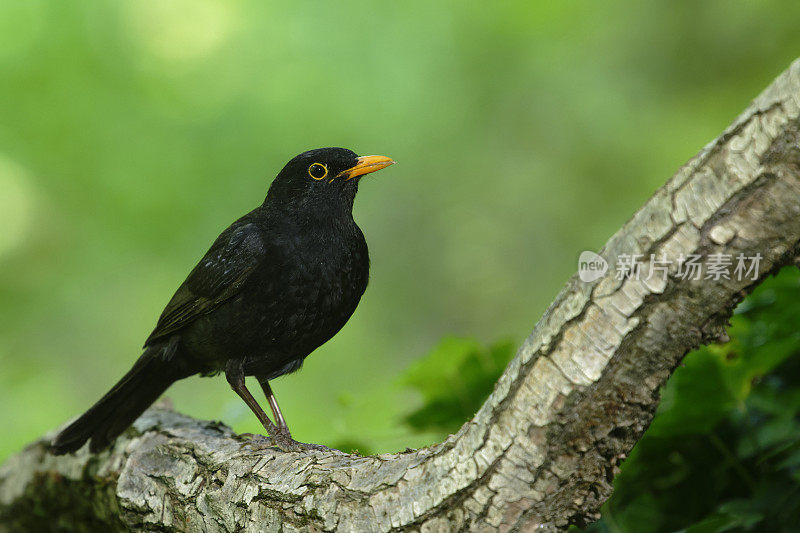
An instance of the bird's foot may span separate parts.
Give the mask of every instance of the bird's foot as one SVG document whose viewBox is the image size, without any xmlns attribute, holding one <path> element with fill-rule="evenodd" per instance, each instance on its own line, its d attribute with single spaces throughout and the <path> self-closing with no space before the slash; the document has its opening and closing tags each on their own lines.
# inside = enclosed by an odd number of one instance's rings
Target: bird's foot
<svg viewBox="0 0 800 533">
<path fill-rule="evenodd" d="M 238 438 L 245 441 L 240 446 L 240 450 L 244 450 L 246 448 L 257 451 L 275 447 L 280 447 L 271 437 L 258 434 L 248 433 L 238 434 Z"/>
<path fill-rule="evenodd" d="M 273 436 L 267 436 L 249 433 L 240 434 L 239 437 L 247 440 L 241 444 L 240 449 L 249 448 L 256 451 L 272 448 L 277 448 L 285 452 L 296 452 L 312 450 L 325 451 L 331 451 L 332 449 L 323 445 L 299 442 L 292 439 L 288 432 L 280 432 Z"/>
</svg>

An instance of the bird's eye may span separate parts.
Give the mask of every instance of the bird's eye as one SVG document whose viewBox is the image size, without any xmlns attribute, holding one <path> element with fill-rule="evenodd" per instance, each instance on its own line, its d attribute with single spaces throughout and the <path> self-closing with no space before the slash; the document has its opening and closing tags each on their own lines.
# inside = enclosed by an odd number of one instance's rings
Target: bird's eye
<svg viewBox="0 0 800 533">
<path fill-rule="evenodd" d="M 308 168 L 308 173 L 310 177 L 316 180 L 321 180 L 325 178 L 328 174 L 328 170 L 326 166 L 322 164 L 318 163 L 314 163 Z"/>
</svg>

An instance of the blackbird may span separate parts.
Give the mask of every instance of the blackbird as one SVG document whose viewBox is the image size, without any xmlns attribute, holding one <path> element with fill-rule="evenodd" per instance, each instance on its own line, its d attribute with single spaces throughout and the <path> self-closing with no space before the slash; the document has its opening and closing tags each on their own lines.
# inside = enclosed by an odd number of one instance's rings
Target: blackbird
<svg viewBox="0 0 800 533">
<path fill-rule="evenodd" d="M 264 203 L 232 224 L 217 239 L 172 297 L 145 343 L 143 354 L 109 392 L 55 438 L 50 450 L 57 455 L 76 451 L 89 439 L 91 453 L 105 449 L 174 382 L 195 374 L 208 375 L 224 372 L 229 383 L 259 419 L 274 443 L 285 450 L 296 447 L 268 381 L 299 369 L 307 356 L 339 331 L 354 312 L 368 283 L 369 260 L 366 241 L 351 212 L 361 177 L 395 163 L 386 156 L 360 156 L 345 148 L 322 148 L 305 152 L 291 159 L 272 182 Z M 255 376 L 263 389 L 275 419 L 273 423 L 245 386 L 245 376 Z"/>
</svg>

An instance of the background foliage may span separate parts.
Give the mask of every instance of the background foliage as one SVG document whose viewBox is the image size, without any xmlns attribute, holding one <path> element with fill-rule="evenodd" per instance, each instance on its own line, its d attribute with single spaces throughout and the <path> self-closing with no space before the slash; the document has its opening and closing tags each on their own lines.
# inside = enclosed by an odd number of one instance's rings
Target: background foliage
<svg viewBox="0 0 800 533">
<path fill-rule="evenodd" d="M 503 360 L 503 338 L 519 344 L 574 268 L 580 250 L 597 249 L 675 169 L 721 131 L 800 51 L 799 3 L 787 1 L 741 2 L 510 2 L 365 2 L 257 2 L 253 0 L 163 0 L 60 2 L 53 0 L 0 1 L 0 405 L 0 459 L 89 406 L 129 367 L 166 301 L 216 235 L 231 221 L 261 202 L 271 178 L 288 158 L 312 146 L 343 145 L 362 153 L 385 153 L 401 163 L 363 184 L 355 212 L 371 246 L 372 284 L 348 327 L 308 359 L 302 373 L 276 381 L 274 387 L 297 438 L 377 452 L 423 445 L 454 429 L 479 405 Z M 664 409 L 659 448 L 638 447 L 622 477 L 634 487 L 653 472 L 665 476 L 656 492 L 621 488 L 608 510 L 607 528 L 627 528 L 651 519 L 654 529 L 682 527 L 667 520 L 684 487 L 699 487 L 695 479 L 709 457 L 733 456 L 758 488 L 762 479 L 750 470 L 762 468 L 778 477 L 764 485 L 763 500 L 792 476 L 781 452 L 762 460 L 769 438 L 749 450 L 736 440 L 756 412 L 766 420 L 793 420 L 796 367 L 782 362 L 780 387 L 768 379 L 746 386 L 748 376 L 766 374 L 780 363 L 777 350 L 759 371 L 746 366 L 745 347 L 731 361 L 716 348 L 688 360 Z M 221 418 L 239 431 L 259 431 L 257 422 L 221 379 L 194 379 L 177 384 L 168 392 L 179 410 L 204 418 Z M 701 502 L 692 516 L 747 520 L 747 506 L 708 507 L 740 496 L 763 514 L 755 499 L 710 489 L 693 493 Z M 669 431 L 691 415 L 699 452 L 681 451 L 693 440 Z M 704 435 L 725 425 L 732 432 L 718 435 L 728 450 L 705 444 Z M 436 347 L 432 360 L 413 362 Z M 779 342 L 777 330 L 765 336 Z"/>
</svg>

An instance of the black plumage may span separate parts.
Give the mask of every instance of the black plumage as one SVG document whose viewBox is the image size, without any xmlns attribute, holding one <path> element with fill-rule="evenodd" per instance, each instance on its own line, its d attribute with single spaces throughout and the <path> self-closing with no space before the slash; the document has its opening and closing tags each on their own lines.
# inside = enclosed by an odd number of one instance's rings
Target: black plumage
<svg viewBox="0 0 800 533">
<path fill-rule="evenodd" d="M 220 235 L 168 303 L 132 369 L 90 409 L 57 436 L 50 447 L 56 455 L 76 451 L 89 439 L 92 453 L 104 449 L 175 381 L 196 374 L 212 374 L 223 371 L 232 387 L 252 409 L 276 444 L 286 449 L 295 445 L 269 385 L 269 380 L 300 368 L 306 356 L 337 333 L 352 315 L 368 283 L 369 261 L 366 242 L 351 213 L 361 176 L 394 163 L 384 156 L 359 156 L 344 148 L 323 148 L 302 153 L 289 161 L 273 181 L 264 203 L 232 224 Z M 256 376 L 265 393 L 276 420 L 274 425 L 244 385 L 244 376 Z"/>
</svg>

